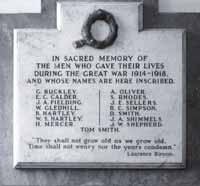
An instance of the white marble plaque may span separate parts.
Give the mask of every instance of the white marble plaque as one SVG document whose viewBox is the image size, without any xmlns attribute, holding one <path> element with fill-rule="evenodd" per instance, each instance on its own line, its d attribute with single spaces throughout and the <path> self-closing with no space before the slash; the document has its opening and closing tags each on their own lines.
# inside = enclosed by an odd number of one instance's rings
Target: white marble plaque
<svg viewBox="0 0 200 186">
<path fill-rule="evenodd" d="M 162 12 L 176 13 L 180 12 L 184 13 L 185 12 L 192 13 L 196 13 L 200 12 L 200 1 L 198 0 L 159 0 L 159 11 Z"/>
<path fill-rule="evenodd" d="M 142 26 L 143 14 L 143 4 L 134 2 L 86 3 L 59 2 L 57 14 L 58 29 L 18 29 L 14 31 L 14 168 L 33 168 L 37 167 L 44 168 L 184 168 L 185 164 L 185 31 L 178 29 L 157 29 L 143 30 Z M 99 9 L 106 11 L 113 15 L 118 27 L 118 37 L 112 45 L 103 49 L 97 49 L 87 45 L 80 48 L 74 48 L 74 42 L 83 38 L 81 31 L 84 23 L 88 16 Z M 102 21 L 97 21 L 92 27 L 93 38 L 105 39 L 109 33 L 108 25 Z"/>
<path fill-rule="evenodd" d="M 0 14 L 7 14 L 24 13 L 40 13 L 41 11 L 41 0 L 0 0 Z"/>
</svg>

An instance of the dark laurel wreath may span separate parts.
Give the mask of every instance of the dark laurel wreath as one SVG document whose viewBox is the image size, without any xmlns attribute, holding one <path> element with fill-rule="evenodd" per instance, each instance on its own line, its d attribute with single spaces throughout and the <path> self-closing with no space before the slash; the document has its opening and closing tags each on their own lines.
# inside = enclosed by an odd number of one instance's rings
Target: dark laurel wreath
<svg viewBox="0 0 200 186">
<path fill-rule="evenodd" d="M 80 48 L 84 46 L 85 45 L 87 45 L 97 49 L 104 49 L 107 47 L 112 45 L 115 41 L 118 35 L 118 26 L 113 15 L 105 10 L 99 9 L 90 14 L 88 18 L 84 24 L 81 32 L 83 39 L 76 41 L 73 44 L 75 48 Z M 99 41 L 94 38 L 91 31 L 92 25 L 98 20 L 104 21 L 109 25 L 109 29 L 110 31 L 108 35 L 103 41 Z"/>
</svg>

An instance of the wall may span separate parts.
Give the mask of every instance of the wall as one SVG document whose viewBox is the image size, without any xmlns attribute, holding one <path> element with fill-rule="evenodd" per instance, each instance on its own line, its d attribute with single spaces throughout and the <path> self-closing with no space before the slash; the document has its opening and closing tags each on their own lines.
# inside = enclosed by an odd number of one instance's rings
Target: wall
<svg viewBox="0 0 200 186">
<path fill-rule="evenodd" d="M 186 28 L 188 32 L 187 41 L 188 41 L 187 56 L 187 127 L 187 143 L 188 150 L 187 159 L 187 168 L 184 170 L 66 170 L 53 170 L 47 169 L 43 170 L 39 169 L 31 170 L 16 170 L 12 168 L 12 136 L 13 134 L 12 127 L 13 83 L 13 60 L 12 52 L 13 28 L 56 28 L 56 0 L 43 0 L 43 13 L 38 15 L 37 14 L 5 15 L 0 15 L 0 101 L 0 185 L 36 185 L 53 186 L 57 185 L 74 186 L 200 186 L 200 98 L 200 14 L 157 14 L 157 2 L 154 0 L 145 0 L 145 5 L 144 28 Z"/>
</svg>

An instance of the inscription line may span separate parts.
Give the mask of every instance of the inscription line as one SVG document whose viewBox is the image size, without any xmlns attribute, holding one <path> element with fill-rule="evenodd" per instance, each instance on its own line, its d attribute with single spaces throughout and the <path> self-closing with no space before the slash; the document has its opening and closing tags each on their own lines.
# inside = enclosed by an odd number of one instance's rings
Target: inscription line
<svg viewBox="0 0 200 186">
<path fill-rule="evenodd" d="M 99 90 L 99 127 L 101 124 L 101 90 Z"/>
</svg>

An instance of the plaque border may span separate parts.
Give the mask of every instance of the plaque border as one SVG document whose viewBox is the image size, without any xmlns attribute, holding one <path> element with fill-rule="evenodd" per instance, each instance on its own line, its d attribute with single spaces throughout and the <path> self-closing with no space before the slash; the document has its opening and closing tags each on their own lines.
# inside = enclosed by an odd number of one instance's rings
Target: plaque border
<svg viewBox="0 0 200 186">
<path fill-rule="evenodd" d="M 19 169 L 39 169 L 37 168 L 66 169 L 68 168 L 73 169 L 185 169 L 187 164 L 186 159 L 187 150 L 186 147 L 187 142 L 186 119 L 187 119 L 186 114 L 187 113 L 186 108 L 186 90 L 187 80 L 186 73 L 187 43 L 186 36 L 187 38 L 187 33 L 185 29 L 174 29 L 178 31 L 182 31 L 182 60 L 182 162 L 166 163 L 165 162 L 159 163 L 134 163 L 130 162 L 122 163 L 124 162 L 119 163 L 111 162 L 59 162 L 22 162 L 14 161 L 14 168 Z M 135 2 L 128 0 L 116 2 L 114 3 L 133 3 L 138 4 L 138 32 L 146 31 L 143 27 L 143 5 L 144 7 L 143 1 Z M 61 11 L 60 10 L 61 3 L 78 3 L 71 0 L 69 1 L 61 1 L 57 2 L 57 12 Z M 15 38 L 15 33 L 14 36 L 14 61 L 16 60 L 17 48 L 17 44 Z M 109 4 L 114 2 L 104 2 L 106 1 L 98 2 L 84 2 L 80 1 L 80 3 L 105 3 Z M 59 15 L 57 15 L 57 30 L 60 31 L 59 22 Z M 16 147 L 16 143 L 14 140 L 14 150 Z M 173 29 L 166 29 L 169 30 L 175 30 Z M 14 157 L 16 155 L 14 152 Z M 15 32 L 17 29 L 13 31 Z M 15 87 L 15 82 L 14 85 Z M 14 127 L 15 129 L 15 124 Z"/>
</svg>

